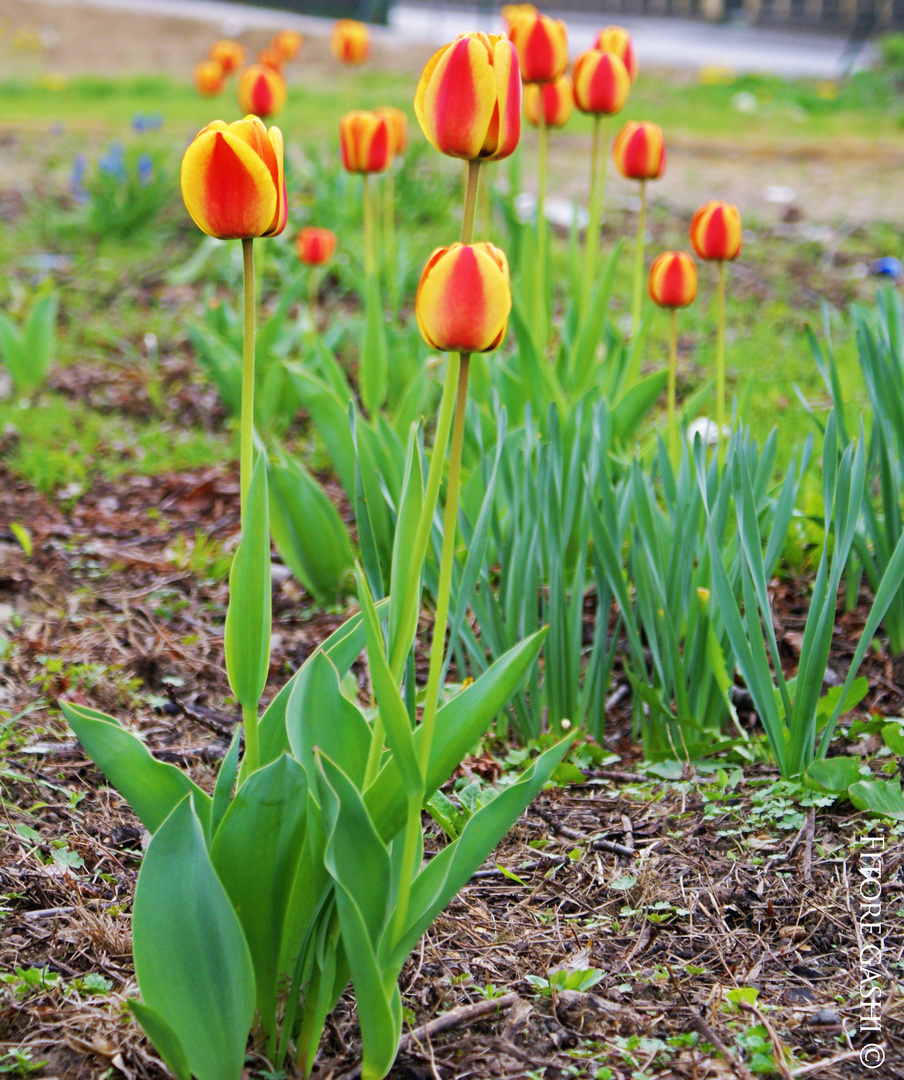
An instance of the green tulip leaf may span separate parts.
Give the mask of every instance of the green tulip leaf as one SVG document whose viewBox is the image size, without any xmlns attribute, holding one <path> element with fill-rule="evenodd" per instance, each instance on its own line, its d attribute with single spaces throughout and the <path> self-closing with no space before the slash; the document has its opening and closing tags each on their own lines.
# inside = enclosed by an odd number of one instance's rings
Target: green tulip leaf
<svg viewBox="0 0 904 1080">
<path fill-rule="evenodd" d="M 178 1080 L 192 1080 L 191 1070 L 181 1043 L 176 1035 L 160 1015 L 144 1004 L 134 999 L 130 999 L 127 1004 L 156 1049 Z"/>
<path fill-rule="evenodd" d="M 255 985 L 251 958 L 241 925 L 208 856 L 203 827 L 188 797 L 181 802 L 154 835 L 144 858 L 135 893 L 133 921 L 133 950 L 137 978 L 145 1006 L 159 1017 L 181 1046 L 192 1074 L 199 1080 L 241 1080 L 248 1035 L 254 1015 Z M 172 1054 L 174 1045 L 167 1036 L 167 1050 Z"/>
<path fill-rule="evenodd" d="M 383 308 L 381 301 L 378 282 L 374 273 L 367 277 L 365 304 L 365 330 L 361 356 L 359 379 L 362 402 L 371 416 L 378 412 L 385 400 L 388 388 L 388 349 Z"/>
<path fill-rule="evenodd" d="M 215 785 L 211 811 L 209 832 L 212 839 L 215 835 L 231 802 L 233 790 L 237 776 L 239 755 L 242 743 L 242 733 L 241 728 L 237 727 L 232 738 L 229 749 L 221 764 Z"/>
</svg>

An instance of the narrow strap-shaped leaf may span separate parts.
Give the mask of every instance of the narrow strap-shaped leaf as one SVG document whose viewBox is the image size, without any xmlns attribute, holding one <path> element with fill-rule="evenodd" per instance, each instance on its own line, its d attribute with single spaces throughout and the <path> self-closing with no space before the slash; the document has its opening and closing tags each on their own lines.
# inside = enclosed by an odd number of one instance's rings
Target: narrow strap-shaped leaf
<svg viewBox="0 0 904 1080">
<path fill-rule="evenodd" d="M 393 546 L 391 571 L 389 628 L 389 657 L 397 655 L 397 650 L 403 650 L 402 655 L 408 654 L 414 639 L 420 607 L 421 583 L 420 573 L 408 584 L 410 573 L 409 562 L 416 547 L 416 537 L 424 501 L 424 487 L 421 456 L 418 441 L 418 424 L 412 424 L 409 433 L 404 477 Z"/>
<path fill-rule="evenodd" d="M 221 764 L 217 777 L 212 802 L 210 818 L 209 837 L 213 839 L 230 803 L 238 771 L 238 762 L 239 754 L 242 743 L 242 733 L 241 728 L 237 726 L 234 732 L 228 751 Z"/>
</svg>

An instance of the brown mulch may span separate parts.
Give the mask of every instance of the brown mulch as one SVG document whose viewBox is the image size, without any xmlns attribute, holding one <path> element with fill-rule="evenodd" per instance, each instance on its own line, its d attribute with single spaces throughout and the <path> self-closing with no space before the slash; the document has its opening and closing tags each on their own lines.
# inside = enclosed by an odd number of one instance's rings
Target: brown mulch
<svg viewBox="0 0 904 1080">
<path fill-rule="evenodd" d="M 858 846 L 865 829 L 883 838 L 884 1013 L 885 1077 L 904 1077 L 904 1007 L 895 989 L 904 961 L 904 842 L 896 832 L 841 805 L 815 810 L 794 803 L 766 766 L 745 767 L 745 782 L 733 792 L 718 792 L 706 773 L 669 781 L 638 774 L 623 703 L 610 714 L 605 748 L 622 754 L 617 768 L 586 768 L 584 784 L 546 791 L 433 927 L 402 973 L 403 998 L 415 1028 L 441 1015 L 461 1020 L 444 1033 L 410 1040 L 391 1074 L 395 1078 L 594 1076 L 604 1067 L 617 1079 L 735 1077 L 748 1080 L 756 1061 L 741 1044 L 749 1028 L 762 1024 L 783 1063 L 779 1076 L 861 1077 L 859 1014 Z M 46 968 L 45 986 L 0 985 L 0 1056 L 14 1049 L 44 1063 L 33 1075 L 82 1080 L 118 1075 L 157 1080 L 166 1074 L 122 1002 L 136 992 L 130 956 L 130 904 L 143 847 L 141 826 L 73 740 L 53 703 L 61 693 L 127 719 L 156 755 L 179 764 L 209 790 L 237 716 L 229 701 L 221 650 L 226 584 L 189 564 L 199 529 L 229 551 L 236 538 L 238 481 L 233 467 L 98 482 L 76 502 L 58 503 L 3 473 L 5 521 L 26 524 L 35 543 L 31 557 L 0 527 L 0 631 L 9 641 L 0 672 L 0 707 L 16 727 L 1 722 L 0 978 L 20 970 Z M 295 582 L 278 578 L 274 586 L 275 635 L 269 695 L 344 616 L 315 612 Z M 347 993 L 329 1023 L 315 1074 L 324 1080 L 355 1075 L 359 1045 L 353 1000 Z M 806 607 L 805 583 L 776 582 L 776 623 L 790 667 Z M 892 662 L 877 654 L 869 660 L 870 707 L 892 716 L 904 698 Z M 527 977 L 548 978 L 560 968 L 603 972 L 589 992 L 540 993 Z M 843 674 L 862 622 L 862 610 L 844 616 L 832 662 Z M 501 1013 L 470 1019 L 461 1009 L 504 993 Z M 727 999 L 738 986 L 760 991 L 751 1012 Z M 109 980 L 110 992 L 99 995 L 78 980 L 92 974 Z M 428 819 L 428 851 L 442 845 L 442 835 Z M 472 775 L 493 773 L 487 756 L 472 763 Z"/>
</svg>

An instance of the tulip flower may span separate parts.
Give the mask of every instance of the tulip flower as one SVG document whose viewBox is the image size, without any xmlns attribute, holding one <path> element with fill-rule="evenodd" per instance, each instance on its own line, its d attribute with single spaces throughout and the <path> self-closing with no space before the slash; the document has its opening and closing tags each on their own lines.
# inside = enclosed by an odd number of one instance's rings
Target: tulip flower
<svg viewBox="0 0 904 1080">
<path fill-rule="evenodd" d="M 340 140 L 343 164 L 347 171 L 365 174 L 382 172 L 390 166 L 393 157 L 392 140 L 388 121 L 384 117 L 373 112 L 353 111 L 342 118 L 340 122 Z"/>
<path fill-rule="evenodd" d="M 716 425 L 721 437 L 724 428 L 726 391 L 725 384 L 724 328 L 725 324 L 725 262 L 735 260 L 740 253 L 742 245 L 742 227 L 740 213 L 734 204 L 719 201 L 710 201 L 695 212 L 690 227 L 690 238 L 695 251 L 701 259 L 718 262 L 718 310 L 716 367 L 717 377 Z"/>
<path fill-rule="evenodd" d="M 337 242 L 336 234 L 330 229 L 307 226 L 299 232 L 296 243 L 298 258 L 302 264 L 313 267 L 322 266 L 331 260 L 336 248 Z"/>
<path fill-rule="evenodd" d="M 532 3 L 523 3 L 521 4 L 508 4 L 503 6 L 500 13 L 502 19 L 506 26 L 506 33 L 510 31 L 512 26 L 517 19 L 526 15 L 537 15 L 537 9 Z"/>
<path fill-rule="evenodd" d="M 276 33 L 271 43 L 271 47 L 277 50 L 286 62 L 291 62 L 299 57 L 303 42 L 302 34 L 292 30 L 283 30 Z"/>
<path fill-rule="evenodd" d="M 563 75 L 568 65 L 568 48 L 567 29 L 564 22 L 535 12 L 520 14 L 514 18 L 509 31 L 509 37 L 517 51 L 522 79 L 525 83 L 553 82 Z"/>
<path fill-rule="evenodd" d="M 241 73 L 238 83 L 238 98 L 240 106 L 245 112 L 264 118 L 280 112 L 285 104 L 287 96 L 286 82 L 280 73 L 265 65 L 256 64 L 248 67 Z"/>
<path fill-rule="evenodd" d="M 414 104 L 416 116 L 427 139 L 440 153 L 470 161 L 500 160 L 510 155 L 516 148 L 520 137 L 521 87 L 517 55 L 513 45 L 503 36 L 475 32 L 464 35 L 437 51 L 424 68 L 416 92 Z"/>
<path fill-rule="evenodd" d="M 406 151 L 408 144 L 408 116 L 401 110 L 391 106 L 382 106 L 373 110 L 376 115 L 384 118 L 389 125 L 390 141 L 393 155 L 400 155 Z"/>
<path fill-rule="evenodd" d="M 670 339 L 667 400 L 670 453 L 674 463 L 678 461 L 679 443 L 676 417 L 677 357 L 677 308 L 691 305 L 697 294 L 697 274 L 695 262 L 687 252 L 663 252 L 655 258 L 651 266 L 648 281 L 649 294 L 655 303 L 670 310 Z"/>
<path fill-rule="evenodd" d="M 281 74 L 283 69 L 284 61 L 283 54 L 273 46 L 269 46 L 258 53 L 256 61 L 257 65 L 265 66 Z"/>
<path fill-rule="evenodd" d="M 340 19 L 335 23 L 331 36 L 331 50 L 334 57 L 344 63 L 351 64 L 359 64 L 367 60 L 370 54 L 370 31 L 366 24 L 350 19 Z"/>
<path fill-rule="evenodd" d="M 223 91 L 225 84 L 225 72 L 218 61 L 208 59 L 200 62 L 194 68 L 194 83 L 198 92 L 204 96 L 216 96 Z"/>
<path fill-rule="evenodd" d="M 227 39 L 223 39 L 214 43 L 209 50 L 209 58 L 219 63 L 224 73 L 228 75 L 237 70 L 245 61 L 246 53 L 242 45 L 235 41 Z"/>
<path fill-rule="evenodd" d="M 456 242 L 452 246 L 435 250 L 423 270 L 416 295 L 416 314 L 418 326 L 427 344 L 436 350 L 466 353 L 491 351 L 498 347 L 504 337 L 512 304 L 507 258 L 501 250 L 488 243 L 465 245 Z"/>
<path fill-rule="evenodd" d="M 537 84 L 527 84 L 524 89 L 524 112 L 529 123 L 536 128 L 540 123 L 539 109 L 542 100 L 544 114 L 544 121 L 547 127 L 556 128 L 564 126 L 571 117 L 574 107 L 574 97 L 571 80 L 566 74 L 553 83 Z"/>
<path fill-rule="evenodd" d="M 639 329 L 642 295 L 644 238 L 646 215 L 646 181 L 661 177 L 666 167 L 666 153 L 662 129 L 654 123 L 629 121 L 620 131 L 613 142 L 612 155 L 619 172 L 626 178 L 639 180 L 641 184 L 641 207 L 638 222 L 632 312 L 632 326 L 635 337 Z"/>
<path fill-rule="evenodd" d="M 612 52 L 619 56 L 626 68 L 633 84 L 636 79 L 638 71 L 638 64 L 636 54 L 631 37 L 628 31 L 618 26 L 611 26 L 599 31 L 593 48 L 605 52 Z"/>
<path fill-rule="evenodd" d="M 241 239 L 277 235 L 285 228 L 287 217 L 286 189 L 283 168 L 283 138 L 277 127 L 268 130 L 256 116 L 249 117 L 228 125 L 222 121 L 214 121 L 200 132 L 186 150 L 181 167 L 181 187 L 185 204 L 192 218 L 202 231 L 220 239 Z"/>
<path fill-rule="evenodd" d="M 574 61 L 573 70 L 575 104 L 580 110 L 594 116 L 593 142 L 591 152 L 591 175 L 588 228 L 585 234 L 586 273 L 582 307 L 586 311 L 595 279 L 595 263 L 598 250 L 605 188 L 605 166 L 600 170 L 600 146 L 602 139 L 602 117 L 616 114 L 624 107 L 631 85 L 630 73 L 616 52 L 595 48 L 579 55 Z"/>
</svg>

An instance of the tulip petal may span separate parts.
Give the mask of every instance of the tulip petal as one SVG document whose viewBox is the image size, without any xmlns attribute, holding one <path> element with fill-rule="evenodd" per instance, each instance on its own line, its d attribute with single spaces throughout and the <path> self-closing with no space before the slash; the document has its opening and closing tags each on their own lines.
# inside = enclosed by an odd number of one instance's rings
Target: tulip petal
<svg viewBox="0 0 904 1080">
<path fill-rule="evenodd" d="M 271 127 L 267 133 L 266 145 L 270 155 L 262 155 L 270 170 L 277 196 L 277 207 L 271 226 L 264 235 L 268 236 L 281 234 L 287 224 L 288 212 L 286 183 L 284 169 L 284 145 L 281 130 L 277 127 Z M 275 163 L 275 172 L 273 167 Z"/>
<path fill-rule="evenodd" d="M 501 106 L 497 105 L 498 131 L 496 146 L 491 155 L 495 160 L 509 156 L 516 148 L 520 139 L 521 123 L 522 90 L 520 72 L 516 50 L 509 40 L 502 38 L 496 44 L 493 50 L 493 67 L 496 79 L 496 91 L 497 99 Z"/>
<path fill-rule="evenodd" d="M 511 296 L 506 275 L 492 256 L 482 249 L 482 245 L 466 245 L 435 253 L 422 276 L 418 291 L 416 313 L 421 334 L 436 349 L 465 352 L 487 351 L 498 344 L 505 329 L 511 306 Z"/>
<path fill-rule="evenodd" d="M 192 218 L 205 233 L 224 239 L 237 239 L 262 235 L 271 225 L 277 210 L 277 193 L 270 170 L 261 158 L 246 141 L 228 130 L 217 129 L 204 132 L 195 139 L 186 152 L 182 162 L 181 185 L 184 202 Z"/>
<path fill-rule="evenodd" d="M 421 107 L 426 121 L 422 123 L 430 141 L 440 152 L 472 160 L 481 156 L 496 106 L 496 76 L 488 61 L 486 46 L 480 40 L 465 37 L 458 40 L 446 49 L 435 65 L 427 83 Z"/>
</svg>

